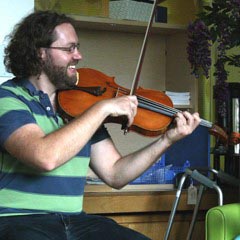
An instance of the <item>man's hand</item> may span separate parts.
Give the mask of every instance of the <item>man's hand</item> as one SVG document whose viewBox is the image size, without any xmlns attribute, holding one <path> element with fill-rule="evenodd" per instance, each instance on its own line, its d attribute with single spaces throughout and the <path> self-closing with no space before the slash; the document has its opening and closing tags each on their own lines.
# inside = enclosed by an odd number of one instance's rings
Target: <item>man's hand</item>
<svg viewBox="0 0 240 240">
<path fill-rule="evenodd" d="M 174 127 L 170 128 L 169 130 L 165 132 L 165 136 L 168 140 L 170 144 L 172 144 L 181 139 L 192 133 L 197 127 L 199 124 L 201 120 L 198 113 L 196 113 L 192 114 L 186 111 L 185 111 L 181 113 L 177 113 L 174 120 Z"/>
<path fill-rule="evenodd" d="M 127 122 L 127 127 L 131 126 L 137 113 L 137 111 L 138 101 L 136 96 L 132 96 L 128 95 L 127 96 L 123 96 L 115 98 L 109 99 L 111 100 L 106 100 L 107 104 L 107 111 L 109 112 L 109 116 L 116 117 L 122 116 L 126 116 L 128 121 Z"/>
</svg>

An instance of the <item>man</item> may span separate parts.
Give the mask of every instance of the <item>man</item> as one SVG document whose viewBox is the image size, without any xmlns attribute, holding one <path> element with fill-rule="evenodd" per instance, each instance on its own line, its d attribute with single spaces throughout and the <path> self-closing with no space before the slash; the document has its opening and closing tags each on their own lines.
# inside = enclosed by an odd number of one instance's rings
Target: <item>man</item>
<svg viewBox="0 0 240 240">
<path fill-rule="evenodd" d="M 106 129 L 102 124 L 105 118 L 109 116 L 127 116 L 129 127 L 132 123 L 137 111 L 138 102 L 136 96 L 126 96 L 100 101 L 91 107 L 78 117 L 66 124 L 58 113 L 56 99 L 56 90 L 74 87 L 77 80 L 76 73 L 76 65 L 82 58 L 79 48 L 79 40 L 74 28 L 74 22 L 66 16 L 45 11 L 33 13 L 28 16 L 14 29 L 5 52 L 4 62 L 7 69 L 17 76 L 1 85 L 0 92 L 0 145 L 1 149 L 0 208 L 0 239 L 22 239 L 26 240 L 65 239 L 91 239 L 118 240 L 149 239 L 139 233 L 119 225 L 112 220 L 97 216 L 86 215 L 82 210 L 82 204 L 85 180 L 89 164 L 92 169 L 105 183 L 114 188 L 120 189 L 141 174 L 148 168 L 174 143 L 192 132 L 198 125 L 200 121 L 198 114 L 191 114 L 187 112 L 178 113 L 175 118 L 175 126 L 167 131 L 154 142 L 145 148 L 126 156 L 121 156 L 115 147 Z"/>
</svg>

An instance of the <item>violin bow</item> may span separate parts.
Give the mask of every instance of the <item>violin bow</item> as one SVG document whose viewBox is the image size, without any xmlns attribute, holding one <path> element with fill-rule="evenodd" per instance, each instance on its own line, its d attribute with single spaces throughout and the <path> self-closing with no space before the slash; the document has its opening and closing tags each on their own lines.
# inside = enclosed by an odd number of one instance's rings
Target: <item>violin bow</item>
<svg viewBox="0 0 240 240">
<path fill-rule="evenodd" d="M 142 67 L 144 57 L 146 49 L 147 42 L 150 31 L 154 17 L 155 10 L 158 3 L 158 2 L 162 2 L 158 0 L 154 0 L 151 13 L 147 27 L 144 38 L 142 46 L 140 55 L 138 61 L 138 62 L 135 73 L 130 92 L 130 95 L 134 95 L 137 89 L 139 81 L 140 75 L 140 74 Z"/>
<path fill-rule="evenodd" d="M 150 17 L 148 23 L 144 38 L 141 50 L 138 61 L 131 89 L 129 95 L 134 95 L 136 92 L 138 85 L 141 71 L 142 67 L 143 61 L 145 54 L 147 42 L 150 31 L 154 17 L 155 10 L 158 3 L 159 2 L 161 2 L 161 0 L 154 0 L 152 8 Z M 124 117 L 123 120 L 122 129 L 124 133 L 124 135 L 128 133 L 128 131 L 127 122 L 128 122 L 126 117 Z"/>
</svg>

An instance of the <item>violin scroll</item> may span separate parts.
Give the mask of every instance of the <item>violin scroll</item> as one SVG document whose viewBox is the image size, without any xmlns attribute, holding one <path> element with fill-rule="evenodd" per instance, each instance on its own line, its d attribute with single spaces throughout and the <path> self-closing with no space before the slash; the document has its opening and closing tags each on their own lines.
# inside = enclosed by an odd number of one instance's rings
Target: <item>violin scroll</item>
<svg viewBox="0 0 240 240">
<path fill-rule="evenodd" d="M 222 143 L 227 144 L 228 140 L 228 136 L 226 132 L 220 127 L 214 124 L 213 124 L 211 128 L 209 129 L 209 133 L 214 136 L 218 138 Z"/>
</svg>

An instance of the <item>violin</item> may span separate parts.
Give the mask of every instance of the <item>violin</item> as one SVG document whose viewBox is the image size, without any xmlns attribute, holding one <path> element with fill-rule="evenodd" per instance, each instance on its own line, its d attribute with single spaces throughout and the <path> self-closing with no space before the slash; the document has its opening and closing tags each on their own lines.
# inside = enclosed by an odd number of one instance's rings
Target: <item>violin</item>
<svg viewBox="0 0 240 240">
<path fill-rule="evenodd" d="M 97 102 L 102 100 L 109 99 L 124 95 L 129 95 L 130 90 L 119 85 L 115 82 L 115 78 L 107 75 L 97 70 L 89 68 L 77 68 L 78 76 L 78 82 L 74 89 L 59 91 L 57 97 L 59 108 L 63 116 L 69 120 L 70 119 L 82 114 L 85 110 L 89 108 Z M 134 131 L 145 136 L 153 137 L 158 136 L 167 130 L 177 112 L 180 112 L 180 110 L 173 108 L 173 104 L 170 98 L 164 93 L 160 91 L 138 87 L 135 94 L 137 97 L 139 103 L 136 116 L 135 116 L 133 124 L 129 128 L 129 130 Z M 206 120 L 201 119 L 200 125 L 209 128 L 209 132 L 220 139 L 221 141 L 226 142 L 227 138 L 227 134 L 219 127 Z M 123 124 L 123 117 L 108 117 L 105 121 L 105 123 L 116 123 Z"/>
<path fill-rule="evenodd" d="M 139 79 L 148 38 L 154 17 L 154 13 L 158 2 L 158 0 L 154 0 L 151 13 L 142 46 L 131 89 L 127 89 L 119 85 L 114 81 L 114 77 L 111 77 L 99 71 L 88 68 L 83 68 L 77 69 L 78 82 L 74 89 L 68 90 L 60 90 L 57 97 L 59 110 L 62 112 L 62 116 L 68 120 L 82 114 L 86 110 L 99 101 L 116 97 L 123 95 L 136 95 L 139 103 L 136 116 L 135 116 L 133 124 L 126 130 L 126 117 L 108 117 L 104 122 L 120 123 L 123 127 L 125 134 L 129 129 L 145 136 L 157 136 L 166 131 L 175 115 L 179 110 L 173 108 L 173 104 L 170 98 L 165 94 L 163 92 L 149 89 L 145 89 L 138 86 Z M 208 127 L 211 134 L 218 137 L 221 141 L 226 142 L 228 137 L 226 133 L 219 127 L 205 120 L 201 119 L 200 125 Z"/>
</svg>

